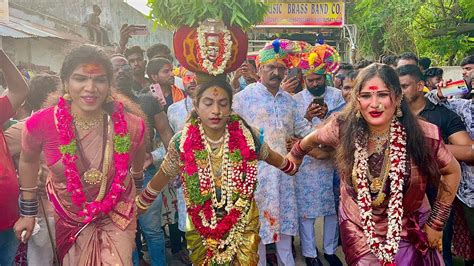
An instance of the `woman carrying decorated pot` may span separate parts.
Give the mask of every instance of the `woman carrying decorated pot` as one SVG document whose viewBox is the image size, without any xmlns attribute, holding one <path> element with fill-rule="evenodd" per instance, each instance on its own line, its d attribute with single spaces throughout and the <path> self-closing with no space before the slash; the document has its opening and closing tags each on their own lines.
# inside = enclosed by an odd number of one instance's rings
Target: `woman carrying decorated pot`
<svg viewBox="0 0 474 266">
<path fill-rule="evenodd" d="M 193 264 L 198 265 L 257 265 L 258 261 L 259 228 L 258 213 L 254 197 L 257 179 L 257 162 L 263 160 L 289 174 L 294 174 L 296 170 L 295 165 L 269 148 L 258 131 L 253 130 L 238 116 L 231 113 L 232 97 L 232 88 L 227 82 L 214 79 L 207 83 L 200 85 L 194 101 L 194 109 L 183 130 L 175 135 L 170 143 L 167 154 L 159 171 L 136 200 L 137 206 L 144 210 L 149 206 L 167 183 L 176 176 L 180 176 L 188 214 L 186 237 Z"/>
<path fill-rule="evenodd" d="M 443 261 L 437 250 L 441 249 L 442 230 L 448 218 L 460 179 L 460 168 L 458 163 L 444 145 L 437 127 L 414 117 L 403 99 L 398 77 L 395 71 L 387 65 L 372 64 L 360 72 L 356 80 L 351 100 L 342 113 L 336 113 L 326 124 L 295 144 L 288 158 L 299 165 L 306 152 L 319 145 L 336 146 L 338 167 L 341 174 L 340 230 L 346 262 L 351 265 L 443 265 Z M 438 200 L 430 207 L 425 192 L 428 183 L 439 186 Z"/>
<path fill-rule="evenodd" d="M 135 193 L 135 183 L 139 186 L 143 176 L 144 145 L 143 143 L 145 127 L 142 119 L 124 110 L 124 105 L 112 98 L 111 86 L 113 73 L 111 62 L 103 51 L 91 45 L 84 45 L 72 50 L 66 57 L 60 71 L 60 76 L 66 93 L 61 97 L 56 105 L 39 111 L 31 116 L 27 121 L 23 131 L 21 156 L 19 165 L 21 193 L 19 202 L 21 217 L 16 223 L 14 229 L 17 236 L 21 241 L 26 242 L 32 234 L 38 209 L 38 202 L 36 196 L 40 153 L 43 153 L 51 174 L 48 178 L 46 186 L 48 196 L 56 211 L 56 247 L 61 265 L 96 265 L 105 262 L 115 265 L 132 265 L 131 255 L 134 245 L 136 222 L 134 199 Z M 127 104 L 127 110 L 131 110 Z"/>
</svg>

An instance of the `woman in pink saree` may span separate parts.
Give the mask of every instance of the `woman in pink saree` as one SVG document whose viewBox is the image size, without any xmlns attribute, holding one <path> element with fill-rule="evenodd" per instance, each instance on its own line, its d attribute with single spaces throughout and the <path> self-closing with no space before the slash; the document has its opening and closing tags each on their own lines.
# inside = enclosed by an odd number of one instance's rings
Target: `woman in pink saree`
<svg viewBox="0 0 474 266">
<path fill-rule="evenodd" d="M 341 176 L 340 227 L 343 249 L 346 261 L 350 265 L 443 265 L 444 263 L 438 251 L 441 247 L 442 230 L 448 218 L 451 207 L 460 179 L 460 166 L 444 145 L 437 127 L 429 123 L 416 119 L 403 99 L 398 76 L 392 68 L 386 65 L 372 64 L 361 71 L 356 80 L 352 97 L 348 105 L 341 114 L 335 114 L 326 124 L 295 144 L 288 158 L 299 165 L 306 152 L 321 145 L 337 147 L 338 166 Z M 439 187 L 438 197 L 433 206 L 429 205 L 426 196 L 426 187 L 429 182 Z"/>
<path fill-rule="evenodd" d="M 112 265 L 131 265 L 136 227 L 136 211 L 134 206 L 135 184 L 140 184 L 145 151 L 143 142 L 145 129 L 144 120 L 124 110 L 123 104 L 112 98 L 111 84 L 113 73 L 111 63 L 104 52 L 94 46 L 84 45 L 71 51 L 66 57 L 60 73 L 66 94 L 60 98 L 57 104 L 33 114 L 26 123 L 22 137 L 22 149 L 19 168 L 20 174 L 20 207 L 21 217 L 13 227 L 17 236 L 23 243 L 28 240 L 33 230 L 37 208 L 36 192 L 39 161 L 39 155 L 42 151 L 50 171 L 46 186 L 48 197 L 54 207 L 56 215 L 56 248 L 62 265 L 99 265 L 105 262 Z"/>
</svg>

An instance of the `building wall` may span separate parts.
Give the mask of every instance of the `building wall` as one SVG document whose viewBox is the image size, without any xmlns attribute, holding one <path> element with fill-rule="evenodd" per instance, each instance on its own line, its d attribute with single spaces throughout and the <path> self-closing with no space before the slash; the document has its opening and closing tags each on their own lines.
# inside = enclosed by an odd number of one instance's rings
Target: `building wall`
<svg viewBox="0 0 474 266">
<path fill-rule="evenodd" d="M 132 45 L 139 45 L 146 48 L 156 43 L 160 42 L 172 47 L 172 32 L 159 28 L 153 32 L 153 23 L 141 13 L 121 0 L 65 0 L 61 1 L 41 0 L 9 0 L 11 2 L 48 15 L 56 17 L 68 23 L 73 24 L 77 31 L 87 38 L 87 34 L 86 28 L 81 26 L 87 14 L 92 13 L 92 5 L 96 4 L 103 10 L 100 16 L 102 26 L 106 28 L 111 42 L 118 43 L 121 25 L 125 23 L 130 24 L 136 24 L 147 25 L 151 33 L 149 36 L 135 36 L 128 42 Z M 23 18 L 28 20 L 28 17 Z"/>
<path fill-rule="evenodd" d="M 64 60 L 65 55 L 70 48 L 71 47 L 69 42 L 50 38 L 26 38 L 18 39 L 7 37 L 2 37 L 2 47 L 15 64 L 19 65 L 21 63 L 33 64 L 39 66 L 43 66 L 50 67 L 51 70 L 59 73 L 61 65 Z"/>
</svg>

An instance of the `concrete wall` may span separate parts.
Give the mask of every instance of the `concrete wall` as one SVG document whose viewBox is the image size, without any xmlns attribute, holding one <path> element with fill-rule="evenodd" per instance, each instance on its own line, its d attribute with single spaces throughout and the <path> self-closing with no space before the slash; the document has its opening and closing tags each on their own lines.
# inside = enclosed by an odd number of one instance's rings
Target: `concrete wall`
<svg viewBox="0 0 474 266">
<path fill-rule="evenodd" d="M 52 71 L 59 72 L 66 53 L 70 48 L 70 42 L 49 38 L 30 38 L 18 39 L 6 37 L 2 37 L 2 47 L 15 64 L 19 65 L 21 63 L 33 64 L 39 66 L 49 66 Z"/>
<path fill-rule="evenodd" d="M 86 29 L 81 26 L 86 15 L 92 12 L 92 5 L 96 4 L 101 7 L 102 13 L 100 16 L 102 26 L 106 28 L 108 32 L 109 38 L 112 43 L 118 43 L 119 39 L 119 33 L 121 25 L 125 23 L 132 24 L 143 24 L 148 25 L 149 30 L 152 31 L 153 23 L 141 13 L 121 0 L 65 0 L 61 1 L 41 0 L 9 0 L 11 2 L 48 15 L 53 16 L 73 25 L 76 30 L 87 39 Z M 131 45 L 136 44 L 146 48 L 155 43 L 161 42 L 172 48 L 172 33 L 159 27 L 155 32 L 151 32 L 149 36 L 136 36 L 129 41 Z M 23 18 L 28 20 L 28 17 Z"/>
</svg>

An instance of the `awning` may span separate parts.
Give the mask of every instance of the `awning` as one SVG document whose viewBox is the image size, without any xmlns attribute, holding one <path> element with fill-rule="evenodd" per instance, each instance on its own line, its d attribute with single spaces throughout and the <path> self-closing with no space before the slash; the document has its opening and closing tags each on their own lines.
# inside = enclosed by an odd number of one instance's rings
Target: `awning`
<svg viewBox="0 0 474 266">
<path fill-rule="evenodd" d="M 6 22 L 0 22 L 0 36 L 16 38 L 32 38 L 36 37 L 51 38 L 55 38 L 64 40 L 82 42 L 88 41 L 78 35 L 58 30 L 24 20 L 16 17 L 10 16 L 10 21 L 5 23 Z"/>
</svg>

